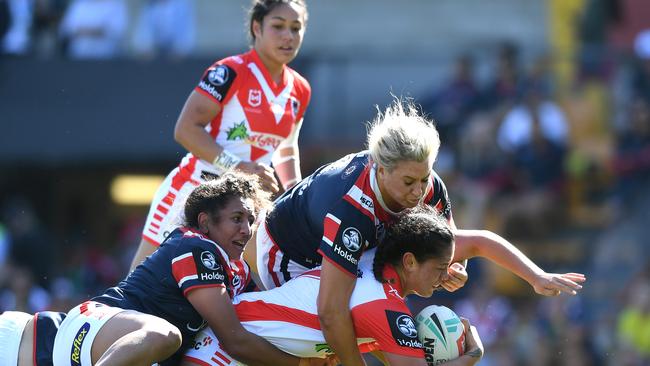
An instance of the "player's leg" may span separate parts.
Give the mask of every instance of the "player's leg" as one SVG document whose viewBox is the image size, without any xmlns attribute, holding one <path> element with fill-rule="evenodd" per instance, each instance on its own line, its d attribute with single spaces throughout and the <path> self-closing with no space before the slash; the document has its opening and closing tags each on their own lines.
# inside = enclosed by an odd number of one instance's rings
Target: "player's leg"
<svg viewBox="0 0 650 366">
<path fill-rule="evenodd" d="M 183 176 L 177 167 L 168 175 L 158 189 L 152 201 L 142 234 L 142 238 L 131 265 L 130 272 L 148 256 L 152 254 L 164 240 L 174 229 L 182 224 L 181 220 L 183 216 L 183 212 L 186 199 L 194 188 L 197 186 L 198 182 Z"/>
<path fill-rule="evenodd" d="M 92 344 L 92 356 L 93 364 L 98 366 L 109 365 L 146 365 L 167 359 L 177 351 L 181 344 L 182 338 L 180 331 L 170 323 L 161 318 L 133 311 L 123 311 L 111 318 L 99 331 Z"/>
<path fill-rule="evenodd" d="M 126 365 L 149 365 L 167 358 L 173 354 L 180 346 L 182 337 L 178 328 L 161 318 L 135 311 L 108 306 L 92 301 L 88 301 L 72 309 L 66 318 L 61 324 L 55 338 L 52 356 L 55 365 L 66 365 L 71 363 L 75 365 L 109 365 L 113 366 Z"/>
<path fill-rule="evenodd" d="M 0 356 L 0 366 L 12 366 L 26 364 L 23 362 L 22 364 L 18 363 L 19 358 L 22 353 L 21 341 L 27 326 L 33 317 L 31 314 L 14 311 L 8 311 L 0 314 Z M 30 346 L 26 344 L 25 346 Z"/>
</svg>

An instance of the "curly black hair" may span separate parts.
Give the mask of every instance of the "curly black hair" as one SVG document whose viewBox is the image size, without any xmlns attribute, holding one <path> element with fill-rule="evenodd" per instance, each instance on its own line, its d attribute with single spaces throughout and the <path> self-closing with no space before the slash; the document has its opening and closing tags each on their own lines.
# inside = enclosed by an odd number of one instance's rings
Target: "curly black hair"
<svg viewBox="0 0 650 366">
<path fill-rule="evenodd" d="M 270 193 L 262 190 L 257 176 L 239 172 L 229 172 L 218 178 L 205 182 L 196 187 L 188 197 L 184 207 L 185 221 L 186 226 L 199 229 L 198 218 L 199 213 L 203 212 L 207 213 L 216 220 L 218 220 L 218 212 L 228 204 L 232 198 L 251 198 L 254 202 L 256 215 L 263 209 L 270 207 Z"/>
<path fill-rule="evenodd" d="M 438 258 L 448 253 L 453 248 L 454 240 L 454 235 L 446 219 L 429 206 L 421 206 L 404 211 L 396 222 L 388 228 L 385 237 L 378 245 L 373 264 L 373 272 L 377 280 L 381 282 L 387 282 L 383 277 L 383 269 L 387 263 L 397 267 L 405 253 L 410 252 L 414 254 L 417 261 L 422 262 L 432 258 Z"/>
</svg>

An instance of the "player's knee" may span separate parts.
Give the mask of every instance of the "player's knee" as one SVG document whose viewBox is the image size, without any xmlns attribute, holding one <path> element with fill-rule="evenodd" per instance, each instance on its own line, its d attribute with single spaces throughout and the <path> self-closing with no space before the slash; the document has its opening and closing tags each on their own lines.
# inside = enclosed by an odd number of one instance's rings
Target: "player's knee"
<svg viewBox="0 0 650 366">
<path fill-rule="evenodd" d="M 165 321 L 161 321 L 154 327 L 148 328 L 145 341 L 147 345 L 154 353 L 158 354 L 167 353 L 172 354 L 181 347 L 182 339 L 182 334 L 178 328 L 170 323 Z"/>
</svg>

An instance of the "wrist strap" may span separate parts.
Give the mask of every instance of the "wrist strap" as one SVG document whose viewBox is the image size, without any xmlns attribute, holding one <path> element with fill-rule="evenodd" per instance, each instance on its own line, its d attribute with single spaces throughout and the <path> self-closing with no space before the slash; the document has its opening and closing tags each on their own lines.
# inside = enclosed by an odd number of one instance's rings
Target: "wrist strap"
<svg viewBox="0 0 650 366">
<path fill-rule="evenodd" d="M 233 169 L 243 160 L 231 152 L 224 149 L 220 154 L 216 156 L 212 163 L 218 172 L 219 175 L 222 175 L 228 171 Z"/>
</svg>

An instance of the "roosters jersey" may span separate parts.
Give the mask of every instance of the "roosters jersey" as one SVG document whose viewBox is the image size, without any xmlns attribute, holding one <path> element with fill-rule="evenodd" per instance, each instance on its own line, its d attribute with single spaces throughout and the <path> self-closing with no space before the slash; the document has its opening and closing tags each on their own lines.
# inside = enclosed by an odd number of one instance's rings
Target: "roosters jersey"
<svg viewBox="0 0 650 366">
<path fill-rule="evenodd" d="M 161 317 L 176 326 L 182 332 L 183 342 L 182 349 L 189 345 L 197 332 L 208 325 L 186 298 L 187 294 L 194 289 L 208 287 L 225 287 L 231 297 L 240 293 L 246 288 L 251 279 L 249 266 L 242 260 L 230 260 L 225 252 L 218 244 L 199 233 L 186 228 L 174 230 L 157 250 L 142 263 L 123 281 L 117 286 L 109 289 L 103 294 L 92 299 L 93 301 L 124 309 L 130 309 Z"/>
<path fill-rule="evenodd" d="M 384 234 L 386 226 L 391 224 L 395 218 L 380 202 L 376 180 L 375 165 L 372 161 L 369 152 L 364 151 L 356 154 L 351 154 L 320 168 L 286 192 L 274 202 L 274 207 L 266 218 L 266 226 L 270 237 L 283 253 L 284 257 L 308 268 L 313 268 L 321 263 L 322 257 L 324 257 L 352 276 L 356 276 L 357 266 L 362 253 L 367 249 L 375 247 Z M 446 188 L 440 177 L 432 169 L 427 190 L 422 203 L 432 206 L 449 220 L 452 218 L 451 207 Z"/>
<path fill-rule="evenodd" d="M 247 53 L 226 58 L 215 63 L 207 69 L 195 90 L 209 98 L 221 106 L 222 110 L 205 128 L 220 146 L 244 160 L 270 164 L 272 155 L 282 141 L 288 137 L 294 125 L 302 119 L 310 99 L 311 91 L 309 83 L 300 74 L 285 65 L 281 83 L 276 85 L 254 49 Z M 217 173 L 210 162 L 202 161 L 189 152 L 180 164 L 181 170 L 198 178 L 202 171 Z"/>
<path fill-rule="evenodd" d="M 247 293 L 235 297 L 234 302 L 237 314 L 245 329 L 266 339 L 280 349 L 295 356 L 323 358 L 333 353 L 326 342 L 319 323 L 317 309 L 317 300 L 319 288 L 320 270 L 311 270 L 274 289 L 267 291 Z M 377 282 L 372 271 L 372 261 L 374 257 L 374 249 L 362 257 L 357 280 L 350 301 L 351 314 L 358 345 L 362 352 L 376 350 L 406 356 L 425 358 L 411 313 L 401 295 L 401 284 L 396 272 L 389 264 L 384 269 L 384 278 L 392 280 L 391 284 Z M 230 365 L 230 356 L 219 348 L 218 341 L 211 329 L 207 328 L 198 334 L 193 345 L 185 356 L 196 363 L 219 366 Z"/>
</svg>

